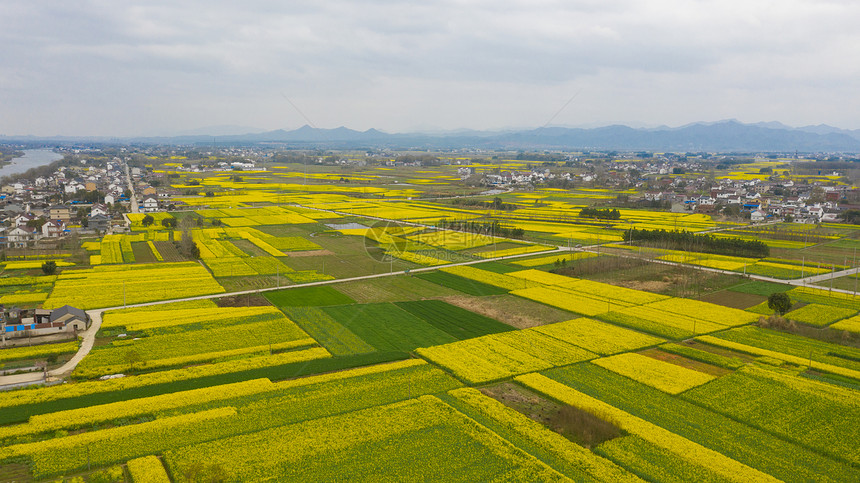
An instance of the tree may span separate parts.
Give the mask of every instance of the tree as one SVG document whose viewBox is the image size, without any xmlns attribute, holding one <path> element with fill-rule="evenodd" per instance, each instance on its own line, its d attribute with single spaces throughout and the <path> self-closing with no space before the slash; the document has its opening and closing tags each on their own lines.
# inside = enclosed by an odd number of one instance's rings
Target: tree
<svg viewBox="0 0 860 483">
<path fill-rule="evenodd" d="M 151 215 L 147 214 L 148 215 L 144 216 L 141 222 L 144 227 L 147 227 L 153 224 L 155 220 L 154 219 Z"/>
<path fill-rule="evenodd" d="M 35 218 L 37 219 L 29 220 L 26 222 L 26 226 L 29 227 L 34 228 L 41 229 L 42 227 L 48 220 L 43 218 Z"/>
<path fill-rule="evenodd" d="M 123 358 L 124 362 L 128 363 L 132 372 L 137 364 L 143 361 L 143 357 L 136 350 L 132 349 L 125 354 Z"/>
<path fill-rule="evenodd" d="M 44 262 L 41 267 L 44 274 L 47 275 L 53 275 L 56 271 L 57 266 L 55 261 L 50 260 L 45 262 Z"/>
<path fill-rule="evenodd" d="M 824 189 L 819 186 L 815 186 L 812 190 L 811 194 L 808 200 L 807 199 L 808 203 L 820 203 L 824 201 Z"/>
<path fill-rule="evenodd" d="M 181 241 L 179 243 L 179 251 L 186 257 L 190 259 L 199 259 L 200 253 L 199 248 L 193 240 L 191 232 L 191 223 L 194 223 L 188 218 L 184 218 L 181 223 L 182 231 Z"/>
<path fill-rule="evenodd" d="M 740 215 L 740 204 L 727 204 L 723 209 L 723 214 L 727 216 L 736 217 Z"/>
<path fill-rule="evenodd" d="M 777 293 L 772 293 L 768 298 L 768 307 L 776 312 L 780 316 L 784 314 L 791 309 L 792 303 L 788 293 L 782 292 Z"/>
<path fill-rule="evenodd" d="M 856 224 L 860 224 L 860 210 L 853 209 L 849 209 L 842 212 L 842 217 L 846 223 Z"/>
<path fill-rule="evenodd" d="M 172 218 L 166 218 L 162 219 L 161 224 L 166 228 L 174 228 L 176 225 L 176 219 L 171 217 Z"/>
</svg>

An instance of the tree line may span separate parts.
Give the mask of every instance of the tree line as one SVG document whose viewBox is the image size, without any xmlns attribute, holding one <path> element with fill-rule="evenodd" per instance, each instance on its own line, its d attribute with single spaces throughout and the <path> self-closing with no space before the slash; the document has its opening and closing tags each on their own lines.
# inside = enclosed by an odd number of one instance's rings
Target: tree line
<svg viewBox="0 0 860 483">
<path fill-rule="evenodd" d="M 611 220 L 616 220 L 620 219 L 621 215 L 620 211 L 616 209 L 601 209 L 597 208 L 585 207 L 580 210 L 579 216 L 582 217 Z"/>
<path fill-rule="evenodd" d="M 459 206 L 475 206 L 490 209 L 504 211 L 513 211 L 519 207 L 513 203 L 505 203 L 500 197 L 496 197 L 491 201 L 483 201 L 470 198 L 456 198 L 451 201 L 452 205 Z"/>
<path fill-rule="evenodd" d="M 516 227 L 503 226 L 497 220 L 489 223 L 464 220 L 453 220 L 441 219 L 437 224 L 438 228 L 476 233 L 491 236 L 495 236 L 520 239 L 524 238 L 524 229 Z"/>
<path fill-rule="evenodd" d="M 764 242 L 757 240 L 746 240 L 738 238 L 722 238 L 709 234 L 697 234 L 684 231 L 677 231 L 638 229 L 633 228 L 624 232 L 624 240 L 629 242 L 634 241 L 641 241 L 661 244 L 662 247 L 678 250 L 692 250 L 707 253 L 756 258 L 763 258 L 769 256 L 769 248 Z"/>
</svg>

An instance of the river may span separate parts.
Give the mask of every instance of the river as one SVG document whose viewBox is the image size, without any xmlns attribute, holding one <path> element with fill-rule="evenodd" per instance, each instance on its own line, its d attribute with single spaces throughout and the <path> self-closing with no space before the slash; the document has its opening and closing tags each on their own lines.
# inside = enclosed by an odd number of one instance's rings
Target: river
<svg viewBox="0 0 860 483">
<path fill-rule="evenodd" d="M 15 158 L 11 160 L 10 164 L 0 167 L 0 178 L 17 174 L 21 174 L 30 169 L 49 164 L 60 159 L 62 159 L 63 155 L 56 153 L 49 149 L 34 149 L 32 150 L 24 150 L 24 156 Z"/>
</svg>

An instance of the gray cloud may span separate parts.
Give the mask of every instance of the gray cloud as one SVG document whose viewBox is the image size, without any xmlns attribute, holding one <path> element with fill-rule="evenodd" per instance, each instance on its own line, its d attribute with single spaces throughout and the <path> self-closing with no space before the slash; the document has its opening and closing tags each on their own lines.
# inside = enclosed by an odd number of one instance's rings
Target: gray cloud
<svg viewBox="0 0 860 483">
<path fill-rule="evenodd" d="M 860 5 L 849 1 L 787 0 L 778 2 L 754 0 L 556 1 L 355 1 L 133 2 L 93 1 L 56 2 L 7 0 L 0 4 L 0 66 L 0 133 L 132 135 L 190 129 L 213 124 L 253 125 L 265 129 L 297 127 L 305 122 L 282 97 L 287 94 L 318 126 L 408 130 L 419 126 L 489 128 L 542 125 L 577 90 L 582 95 L 554 121 L 562 125 L 624 121 L 672 125 L 731 117 L 747 121 L 778 120 L 795 125 L 824 122 L 858 129 L 860 36 L 853 24 L 860 16 Z"/>
</svg>

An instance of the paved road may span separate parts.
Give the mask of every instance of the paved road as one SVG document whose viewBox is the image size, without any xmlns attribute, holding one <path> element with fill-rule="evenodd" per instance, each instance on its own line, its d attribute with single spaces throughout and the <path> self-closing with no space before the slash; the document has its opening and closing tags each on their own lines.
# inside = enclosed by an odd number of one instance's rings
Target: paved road
<svg viewBox="0 0 860 483">
<path fill-rule="evenodd" d="M 34 384 L 41 384 L 45 382 L 44 373 L 42 372 L 28 372 L 28 373 L 0 376 L 0 391 L 2 391 Z"/>
<path fill-rule="evenodd" d="M 135 192 L 132 181 L 128 165 L 124 162 L 124 168 L 127 180 L 128 188 L 131 194 L 130 198 L 131 206 L 130 213 L 139 213 L 139 207 Z"/>
<path fill-rule="evenodd" d="M 807 277 L 799 280 L 803 282 L 803 284 L 812 284 L 832 279 L 855 274 L 860 270 L 860 268 L 854 268 L 845 270 Z M 854 293 L 849 291 L 845 291 L 849 293 Z"/>
<path fill-rule="evenodd" d="M 404 275 L 406 272 L 394 272 L 307 283 L 282 287 L 274 287 L 175 299 L 129 305 L 124 307 L 143 307 L 181 301 L 202 300 L 231 296 L 235 296 L 302 287 L 326 285 L 394 276 Z M 96 335 L 101 326 L 102 320 L 101 316 L 102 312 L 123 307 L 111 307 L 109 308 L 95 309 L 87 311 L 92 321 L 90 327 L 82 333 L 82 344 L 75 356 L 62 366 L 47 373 L 51 377 L 67 377 L 91 350 L 94 344 Z M 599 251 L 598 244 L 573 250 L 568 247 L 558 246 L 554 249 L 538 252 L 473 260 L 432 267 L 425 267 L 409 270 L 409 273 L 418 273 L 436 270 L 445 267 L 471 265 L 489 261 L 511 259 L 573 251 Z M 832 274 L 826 274 L 798 280 L 788 281 L 755 275 L 746 275 L 751 279 L 798 285 L 804 285 L 818 279 L 825 280 Z M 686 265 L 675 262 L 645 258 L 650 262 L 676 266 L 682 266 L 710 272 L 739 275 L 734 272 L 706 267 Z M 431 225 L 420 223 L 389 219 L 378 217 L 362 216 L 365 218 L 407 225 L 431 228 L 436 228 Z M 297 205 L 306 208 L 343 215 L 353 215 L 352 213 L 321 209 L 311 206 Z M 631 254 L 617 254 L 617 255 L 630 258 L 641 258 Z M 850 274 L 846 272 L 856 273 L 857 268 L 850 271 L 839 272 L 840 276 Z M 0 377 L 0 389 L 7 383 Z M 834 289 L 834 291 L 848 293 L 852 292 Z M 615 242 L 604 245 L 620 244 L 625 242 Z M 710 230 L 713 232 L 731 228 Z M 129 175 L 129 184 L 131 189 L 131 180 Z M 28 384 L 36 383 L 41 381 L 33 381 Z M 128 175 L 128 165 L 125 171 Z"/>
<path fill-rule="evenodd" d="M 644 260 L 652 263 L 689 268 L 701 271 L 731 275 L 743 275 L 748 278 L 754 280 L 785 284 L 795 286 L 805 286 L 834 278 L 851 275 L 857 273 L 860 268 L 854 268 L 837 272 L 823 274 L 797 279 L 782 279 L 753 274 L 745 274 L 733 271 L 669 261 L 645 257 L 638 256 L 634 254 L 620 253 L 613 250 L 612 255 L 624 258 L 632 258 Z M 854 292 L 849 290 L 835 289 L 831 291 L 848 294 L 854 294 Z M 598 251 L 592 247 L 588 247 L 584 250 L 594 253 Z"/>
<path fill-rule="evenodd" d="M 78 352 L 72 358 L 59 368 L 48 371 L 48 376 L 55 377 L 65 377 L 69 375 L 86 355 L 90 352 L 94 344 L 96 334 L 101 327 L 102 319 L 101 314 L 104 309 L 88 310 L 87 313 L 91 319 L 91 323 L 88 329 L 81 333 L 82 341 Z"/>
<path fill-rule="evenodd" d="M 191 297 L 105 308 L 88 310 L 87 312 L 92 321 L 90 327 L 80 334 L 82 342 L 78 352 L 64 365 L 47 373 L 49 377 L 68 377 L 83 358 L 91 351 L 102 322 L 102 312 L 122 308 L 151 306 L 183 301 L 202 300 L 251 294 L 258 294 L 264 292 L 312 286 L 326 285 L 394 276 L 406 276 L 404 271 L 393 272 L 306 283 L 281 287 L 274 287 Z M 549 255 L 555 253 L 566 253 L 567 250 L 555 249 L 531 253 L 483 259 L 472 260 L 433 267 L 425 267 L 409 270 L 409 274 L 431 271 L 446 267 L 470 265 L 489 261 L 511 259 L 540 255 Z M 0 390 L 7 382 L 0 378 Z"/>
</svg>

